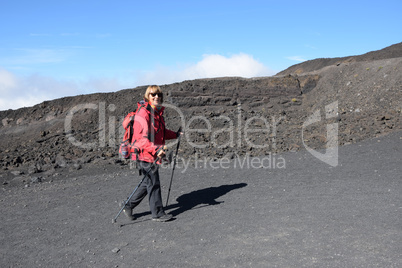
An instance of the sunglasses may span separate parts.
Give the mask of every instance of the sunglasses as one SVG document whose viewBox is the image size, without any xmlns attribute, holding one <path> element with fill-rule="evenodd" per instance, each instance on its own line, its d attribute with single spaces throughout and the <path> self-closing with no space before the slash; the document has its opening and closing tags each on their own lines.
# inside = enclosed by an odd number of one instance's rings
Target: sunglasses
<svg viewBox="0 0 402 268">
<path fill-rule="evenodd" d="M 155 97 L 157 94 L 158 96 L 159 97 L 163 97 L 163 93 L 149 93 L 149 95 L 152 95 L 150 96 Z"/>
</svg>

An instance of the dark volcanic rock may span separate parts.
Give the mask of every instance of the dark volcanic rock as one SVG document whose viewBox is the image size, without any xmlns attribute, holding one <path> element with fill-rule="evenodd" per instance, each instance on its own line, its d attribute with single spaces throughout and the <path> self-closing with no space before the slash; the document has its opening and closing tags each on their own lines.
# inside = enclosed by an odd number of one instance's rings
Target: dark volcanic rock
<svg viewBox="0 0 402 268">
<path fill-rule="evenodd" d="M 402 57 L 402 43 L 398 43 L 377 51 L 368 52 L 362 55 L 354 56 L 343 57 L 333 58 L 320 58 L 303 62 L 292 66 L 283 71 L 280 72 L 276 75 L 295 75 L 308 72 L 316 71 L 328 66 L 338 66 L 342 64 L 346 64 L 354 62 L 369 61 L 397 58 Z"/>
<path fill-rule="evenodd" d="M 166 111 L 165 116 L 168 128 L 176 131 L 181 125 L 185 130 L 179 154 L 186 159 L 195 157 L 220 158 L 236 154 L 256 156 L 285 151 L 293 151 L 305 148 L 325 148 L 327 143 L 327 125 L 338 126 L 338 145 L 352 143 L 401 129 L 400 124 L 402 91 L 402 45 L 398 44 L 388 48 L 359 56 L 336 59 L 320 59 L 293 66 L 276 76 L 247 79 L 235 77 L 193 80 L 161 86 L 165 94 Z M 0 169 L 11 177 L 11 171 L 20 170 L 29 174 L 49 172 L 54 175 L 54 169 L 67 170 L 84 168 L 88 165 L 128 164 L 119 160 L 118 147 L 124 132 L 120 124 L 125 115 L 136 108 L 136 103 L 142 99 L 146 86 L 110 93 L 102 93 L 63 98 L 45 102 L 31 107 L 14 110 L 0 111 Z M 317 116 L 314 123 L 306 124 L 313 114 Z"/>
</svg>

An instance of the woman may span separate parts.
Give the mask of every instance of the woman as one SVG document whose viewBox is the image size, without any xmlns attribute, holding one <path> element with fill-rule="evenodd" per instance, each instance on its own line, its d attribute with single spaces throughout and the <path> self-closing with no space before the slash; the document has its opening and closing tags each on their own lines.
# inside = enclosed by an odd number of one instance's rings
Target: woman
<svg viewBox="0 0 402 268">
<path fill-rule="evenodd" d="M 162 106 L 163 100 L 163 94 L 159 86 L 154 85 L 148 87 L 144 96 L 145 100 L 138 103 L 138 107 L 133 126 L 134 131 L 132 140 L 136 148 L 138 148 L 138 153 L 132 155 L 132 159 L 138 162 L 141 173 L 145 174 L 149 172 L 146 179 L 140 185 L 132 197 L 127 203 L 123 210 L 126 216 L 133 220 L 135 219 L 131 211 L 144 199 L 147 194 L 149 195 L 149 203 L 153 221 L 166 221 L 171 219 L 172 215 L 165 213 L 162 203 L 161 190 L 158 169 L 152 164 L 156 161 L 159 164 L 161 159 L 165 154 L 166 147 L 165 140 L 178 138 L 181 133 L 177 133 L 170 130 L 166 129 L 163 115 L 164 107 Z"/>
</svg>

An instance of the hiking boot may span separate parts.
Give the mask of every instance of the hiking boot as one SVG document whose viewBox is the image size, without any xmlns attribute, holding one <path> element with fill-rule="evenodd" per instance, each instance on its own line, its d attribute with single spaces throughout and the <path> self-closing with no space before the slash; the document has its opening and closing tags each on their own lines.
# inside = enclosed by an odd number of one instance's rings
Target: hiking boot
<svg viewBox="0 0 402 268">
<path fill-rule="evenodd" d="M 135 220 L 135 218 L 132 214 L 132 210 L 134 210 L 126 205 L 125 207 L 124 204 L 125 204 L 124 200 L 121 204 L 121 208 L 122 207 L 124 206 L 123 213 L 131 220 Z"/>
<path fill-rule="evenodd" d="M 171 220 L 173 216 L 170 214 L 163 214 L 163 215 L 158 217 L 152 218 L 153 221 L 164 222 Z"/>
</svg>

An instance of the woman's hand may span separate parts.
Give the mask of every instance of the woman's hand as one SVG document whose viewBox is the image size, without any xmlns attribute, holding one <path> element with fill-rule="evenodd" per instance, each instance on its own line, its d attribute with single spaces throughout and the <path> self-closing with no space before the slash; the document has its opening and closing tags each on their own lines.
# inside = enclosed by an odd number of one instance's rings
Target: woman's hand
<svg viewBox="0 0 402 268">
<path fill-rule="evenodd" d="M 160 159 L 161 158 L 167 153 L 165 151 L 167 150 L 167 146 L 166 145 L 162 147 L 159 151 L 157 155 Z"/>
</svg>

